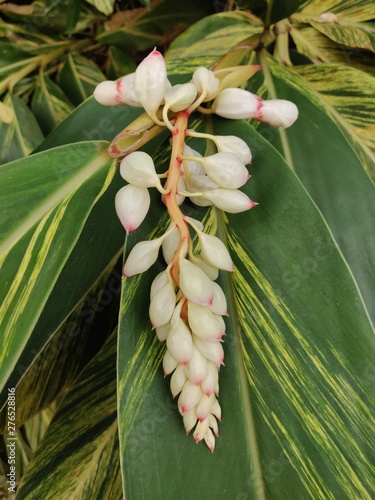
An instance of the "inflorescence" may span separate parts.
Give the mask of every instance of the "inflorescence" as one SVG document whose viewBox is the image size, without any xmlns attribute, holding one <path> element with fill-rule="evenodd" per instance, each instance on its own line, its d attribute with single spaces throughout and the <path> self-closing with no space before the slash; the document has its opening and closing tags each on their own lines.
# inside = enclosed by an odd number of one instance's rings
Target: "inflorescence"
<svg viewBox="0 0 375 500">
<path fill-rule="evenodd" d="M 123 274 L 128 277 L 144 272 L 154 264 L 161 248 L 166 264 L 166 269 L 156 276 L 151 286 L 149 313 L 151 323 L 160 341 L 165 341 L 167 347 L 163 360 L 164 375 L 171 375 L 170 386 L 173 397 L 178 396 L 178 407 L 187 434 L 194 429 L 193 436 L 196 442 L 204 440 L 211 451 L 214 450 L 221 410 L 218 400 L 219 390 L 218 372 L 224 361 L 222 342 L 226 327 L 223 317 L 227 315 L 227 303 L 223 290 L 215 281 L 220 270 L 233 272 L 233 264 L 227 248 L 219 238 L 205 233 L 201 222 L 184 215 L 180 208 L 186 197 L 201 207 L 212 206 L 233 214 L 249 210 L 257 204 L 239 189 L 250 177 L 246 165 L 251 163 L 251 153 L 247 143 L 235 136 L 219 136 L 201 133 L 187 127 L 191 112 L 214 113 L 224 118 L 235 119 L 254 118 L 277 127 L 289 127 L 298 117 L 297 107 L 288 100 L 265 100 L 237 86 L 242 85 L 260 67 L 242 66 L 216 72 L 200 67 L 194 72 L 191 82 L 172 86 L 168 81 L 165 60 L 155 48 L 139 65 L 135 72 L 115 81 L 106 81 L 99 84 L 93 94 L 99 103 L 109 106 L 127 105 L 144 108 L 148 116 L 141 118 L 138 136 L 132 131 L 132 137 L 146 136 L 154 128 L 167 127 L 172 133 L 172 150 L 169 168 L 165 175 L 157 175 L 152 157 L 144 152 L 133 150 L 145 143 L 138 139 L 126 152 L 120 164 L 120 174 L 128 184 L 116 194 L 115 205 L 119 219 L 128 233 L 137 229 L 147 215 L 150 205 L 149 188 L 157 188 L 170 216 L 170 226 L 163 235 L 156 239 L 137 243 L 126 259 Z M 204 157 L 185 143 L 186 136 L 212 141 L 218 152 Z M 200 253 L 193 253 L 191 229 L 197 234 Z"/>
</svg>

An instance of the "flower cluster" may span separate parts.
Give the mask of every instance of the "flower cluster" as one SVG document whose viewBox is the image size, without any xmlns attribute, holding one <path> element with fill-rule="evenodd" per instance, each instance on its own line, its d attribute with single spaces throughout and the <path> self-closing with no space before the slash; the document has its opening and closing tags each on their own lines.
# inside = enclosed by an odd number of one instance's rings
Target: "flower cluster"
<svg viewBox="0 0 375 500">
<path fill-rule="evenodd" d="M 227 315 L 227 302 L 223 291 L 216 281 L 220 270 L 233 272 L 232 260 L 224 243 L 218 237 L 204 233 L 202 223 L 184 215 L 180 207 L 186 197 L 199 206 L 214 206 L 230 213 L 242 212 L 257 205 L 240 189 L 250 178 L 246 165 L 251 164 L 251 151 L 243 140 L 234 136 L 218 136 L 201 133 L 188 128 L 189 115 L 194 111 L 213 113 L 226 118 L 254 118 L 277 126 L 290 126 L 299 114 L 294 103 L 282 100 L 263 100 L 248 91 L 234 87 L 245 82 L 258 68 L 250 67 L 232 68 L 223 75 L 201 67 L 194 72 L 191 82 L 172 86 L 168 80 L 164 57 L 156 49 L 140 63 L 135 72 L 115 82 L 107 81 L 98 85 L 94 93 L 96 100 L 103 105 L 126 105 L 143 107 L 148 115 L 147 120 L 157 127 L 168 127 L 172 134 L 172 150 L 169 168 L 165 174 L 157 174 L 153 160 L 148 154 L 132 149 L 120 162 L 120 174 L 128 184 L 117 193 L 115 203 L 117 213 L 126 231 L 130 232 L 138 228 L 146 216 L 150 206 L 149 188 L 157 188 L 170 215 L 170 227 L 157 239 L 137 243 L 126 258 L 123 273 L 126 278 L 145 271 L 156 262 L 161 248 L 167 266 L 153 281 L 150 292 L 149 317 L 159 339 L 166 342 L 166 351 L 163 360 L 164 374 L 171 375 L 170 384 L 172 395 L 178 398 L 178 406 L 187 434 L 191 431 L 196 442 L 204 440 L 211 451 L 214 450 L 221 410 L 217 397 L 219 393 L 218 372 L 225 358 L 222 343 L 226 328 L 223 316 Z M 204 157 L 185 143 L 186 136 L 212 141 L 217 152 Z M 191 233 L 197 234 L 198 245 L 194 249 Z"/>
</svg>

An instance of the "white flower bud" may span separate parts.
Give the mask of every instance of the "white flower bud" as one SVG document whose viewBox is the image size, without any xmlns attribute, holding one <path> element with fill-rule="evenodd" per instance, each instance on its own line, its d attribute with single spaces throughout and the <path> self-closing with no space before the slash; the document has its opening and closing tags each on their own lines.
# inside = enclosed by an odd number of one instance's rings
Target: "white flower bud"
<svg viewBox="0 0 375 500">
<path fill-rule="evenodd" d="M 204 272 L 186 259 L 180 259 L 179 263 L 180 269 L 180 281 L 179 285 L 182 292 L 188 300 L 203 306 L 208 306 L 212 304 L 214 295 L 212 282 Z"/>
<path fill-rule="evenodd" d="M 187 190 L 185 179 L 185 176 L 181 174 L 178 180 L 177 190 L 180 192 L 186 192 Z M 177 194 L 176 197 L 177 204 L 180 205 L 185 201 L 185 195 L 183 195 Z"/>
<path fill-rule="evenodd" d="M 154 264 L 157 259 L 162 240 L 161 237 L 153 240 L 140 242 L 135 245 L 129 254 L 128 258 L 126 260 L 123 271 L 123 275 L 127 277 L 142 273 L 148 269 Z"/>
<path fill-rule="evenodd" d="M 207 431 L 209 428 L 209 423 L 208 419 L 207 419 L 202 422 L 198 421 L 197 425 L 193 434 L 193 436 L 196 442 L 197 443 L 202 440 L 205 436 Z"/>
<path fill-rule="evenodd" d="M 165 93 L 168 87 L 167 73 L 164 59 L 161 53 L 154 49 L 138 66 L 135 72 L 134 83 L 134 89 L 137 97 L 146 111 L 150 116 L 155 115 L 164 98 Z"/>
<path fill-rule="evenodd" d="M 195 175 L 204 175 L 205 173 L 202 165 L 200 162 L 191 160 L 184 160 L 183 162 L 186 166 L 190 174 Z M 183 154 L 185 156 L 202 157 L 202 155 L 198 152 L 193 149 L 186 144 L 184 145 Z"/>
<path fill-rule="evenodd" d="M 224 353 L 223 348 L 220 342 L 216 342 L 204 340 L 196 336 L 194 339 L 194 344 L 197 349 L 208 359 L 214 362 L 218 367 L 223 364 L 224 360 Z"/>
<path fill-rule="evenodd" d="M 220 422 L 222 414 L 220 405 L 217 400 L 215 400 L 211 408 L 211 412 Z"/>
<path fill-rule="evenodd" d="M 239 213 L 250 209 L 257 205 L 257 203 L 252 201 L 246 194 L 238 190 L 227 189 L 221 188 L 214 189 L 208 190 L 204 192 L 204 197 L 213 203 L 216 207 L 229 213 Z"/>
<path fill-rule="evenodd" d="M 163 366 L 164 376 L 166 376 L 170 374 L 175 370 L 178 365 L 177 361 L 174 358 L 169 351 L 170 350 L 166 350 L 166 351 L 163 358 Z"/>
<path fill-rule="evenodd" d="M 95 100 L 100 104 L 106 106 L 117 106 L 121 104 L 117 99 L 118 92 L 117 91 L 117 85 L 115 81 L 103 81 L 98 84 L 95 89 L 93 93 Z"/>
<path fill-rule="evenodd" d="M 162 249 L 164 260 L 165 260 L 167 264 L 169 264 L 173 257 L 180 243 L 180 235 L 178 230 L 176 226 L 172 231 L 164 240 L 162 244 Z"/>
<path fill-rule="evenodd" d="M 189 107 L 194 101 L 197 95 L 197 89 L 194 84 L 190 83 L 186 83 L 184 84 L 178 84 L 173 86 L 166 91 L 164 96 L 166 106 L 174 112 L 178 112 L 183 110 Z"/>
<path fill-rule="evenodd" d="M 165 341 L 167 339 L 171 325 L 168 323 L 166 324 L 156 328 L 155 330 L 158 338 L 161 342 Z"/>
<path fill-rule="evenodd" d="M 154 296 L 150 303 L 149 310 L 149 314 L 153 329 L 154 328 L 159 327 L 169 322 L 175 308 L 176 301 L 176 297 L 173 285 L 169 282 L 161 288 Z"/>
<path fill-rule="evenodd" d="M 195 409 L 196 410 L 196 414 L 199 420 L 202 421 L 209 417 L 210 411 L 211 411 L 211 407 L 215 399 L 214 395 L 208 396 L 204 394 L 198 403 Z"/>
<path fill-rule="evenodd" d="M 208 363 L 207 359 L 202 355 L 198 349 L 194 348 L 193 354 L 186 366 L 186 374 L 190 381 L 197 385 L 201 384 L 207 375 Z"/>
<path fill-rule="evenodd" d="M 213 303 L 210 307 L 210 309 L 213 313 L 224 316 L 228 315 L 227 310 L 227 303 L 225 295 L 222 289 L 217 283 L 213 283 L 214 293 L 214 298 Z"/>
<path fill-rule="evenodd" d="M 213 155 L 207 156 L 203 164 L 204 169 L 206 173 L 215 183 L 221 187 L 231 189 L 239 188 L 246 183 L 250 176 L 246 167 L 245 166 L 234 153 L 226 152 L 220 152 Z"/>
<path fill-rule="evenodd" d="M 191 334 L 189 330 L 181 318 L 176 321 L 176 324 L 172 326 L 170 330 L 166 341 L 168 349 L 173 357 L 179 364 L 184 365 L 189 362 L 193 354 L 194 348 Z"/>
<path fill-rule="evenodd" d="M 185 370 L 185 366 L 179 365 L 175 370 L 172 375 L 170 382 L 170 387 L 173 397 L 176 397 L 182 390 L 187 378 Z"/>
<path fill-rule="evenodd" d="M 246 165 L 251 163 L 252 157 L 250 149 L 244 140 L 232 135 L 230 136 L 215 136 L 214 140 L 216 145 L 219 152 L 231 152 L 235 154 L 239 158 L 242 163 Z"/>
<path fill-rule="evenodd" d="M 150 206 L 150 196 L 147 189 L 129 184 L 118 191 L 115 198 L 115 206 L 116 212 L 127 233 L 131 232 L 138 228 L 143 221 L 147 214 Z"/>
<path fill-rule="evenodd" d="M 225 245 L 220 239 L 215 236 L 202 233 L 198 233 L 202 256 L 211 266 L 215 266 L 220 269 L 232 272 L 233 270 L 233 265 L 232 260 L 228 251 Z"/>
<path fill-rule="evenodd" d="M 146 152 L 136 151 L 123 158 L 120 164 L 120 175 L 129 183 L 143 188 L 161 186 L 160 180 L 156 172 L 153 160 Z"/>
<path fill-rule="evenodd" d="M 225 326 L 221 317 L 212 313 L 208 307 L 203 307 L 188 301 L 188 318 L 190 327 L 194 334 L 205 340 L 212 341 L 220 341 L 225 332 Z"/>
<path fill-rule="evenodd" d="M 220 435 L 219 434 L 219 431 L 217 421 L 215 417 L 211 414 L 208 418 L 209 422 L 209 427 L 212 429 L 216 436 Z"/>
<path fill-rule="evenodd" d="M 218 383 L 218 371 L 217 367 L 215 363 L 211 361 L 208 361 L 207 369 L 207 373 L 205 379 L 202 383 L 201 386 L 203 391 L 207 396 L 211 396 L 211 394 L 215 393 L 216 388 Z"/>
<path fill-rule="evenodd" d="M 150 300 L 152 300 L 156 293 L 164 286 L 168 283 L 168 275 L 166 270 L 158 274 L 154 279 L 151 285 L 150 292 Z"/>
<path fill-rule="evenodd" d="M 204 67 L 199 67 L 194 71 L 192 79 L 193 83 L 197 89 L 199 93 L 206 91 L 207 93 L 205 100 L 211 100 L 219 87 L 220 81 L 213 72 Z"/>
<path fill-rule="evenodd" d="M 298 108 L 292 101 L 277 99 L 272 100 L 268 100 L 262 101 L 262 104 L 259 115 L 255 118 L 258 120 L 269 124 L 274 127 L 282 127 L 286 128 L 291 126 L 295 122 L 298 117 Z"/>
<path fill-rule="evenodd" d="M 186 434 L 190 434 L 189 433 L 195 425 L 197 421 L 197 417 L 195 412 L 195 408 L 194 408 L 189 412 L 184 414 L 183 417 L 183 423 L 185 428 Z"/>
<path fill-rule="evenodd" d="M 191 411 L 196 405 L 202 396 L 202 392 L 200 387 L 194 384 L 188 379 L 185 383 L 181 393 L 178 400 L 178 407 L 181 414 L 182 415 Z"/>
<path fill-rule="evenodd" d="M 211 430 L 212 429 L 208 429 L 204 437 L 204 440 L 207 446 L 210 450 L 212 452 L 214 452 L 215 446 L 215 438 Z"/>
<path fill-rule="evenodd" d="M 196 256 L 195 255 L 190 257 L 191 262 L 198 267 L 213 281 L 217 279 L 219 272 L 218 268 L 212 266 L 205 261 L 200 255 Z"/>
<path fill-rule="evenodd" d="M 195 193 L 204 192 L 207 190 L 215 189 L 220 187 L 212 181 L 207 175 L 192 175 L 190 176 L 186 176 L 186 182 L 187 190 L 191 193 Z M 202 196 L 195 196 L 191 197 L 191 201 L 195 204 L 199 206 L 208 206 L 212 205 L 212 202 Z"/>
<path fill-rule="evenodd" d="M 138 107 L 143 107 L 139 100 L 134 90 L 134 83 L 135 73 L 131 73 L 121 78 L 116 84 L 117 88 L 117 99 L 119 103 L 123 104 L 127 104 L 131 106 Z"/>
<path fill-rule="evenodd" d="M 222 90 L 216 98 L 212 106 L 214 113 L 222 117 L 232 119 L 245 119 L 257 117 L 262 104 L 262 100 L 254 94 L 243 89 L 235 88 L 229 88 Z"/>
</svg>

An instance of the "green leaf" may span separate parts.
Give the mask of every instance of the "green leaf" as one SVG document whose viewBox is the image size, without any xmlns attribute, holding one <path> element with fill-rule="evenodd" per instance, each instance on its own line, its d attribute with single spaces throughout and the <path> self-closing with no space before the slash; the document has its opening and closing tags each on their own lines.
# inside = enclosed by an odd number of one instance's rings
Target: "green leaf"
<svg viewBox="0 0 375 500">
<path fill-rule="evenodd" d="M 108 16 L 112 14 L 113 13 L 115 0 L 87 0 L 87 2 L 94 6 L 97 10 L 104 14 Z"/>
<path fill-rule="evenodd" d="M 114 46 L 109 48 L 108 55 L 108 67 L 106 73 L 107 77 L 112 80 L 115 80 L 123 76 L 135 71 L 136 66 L 133 60 L 129 55 Z"/>
<path fill-rule="evenodd" d="M 29 54 L 12 43 L 10 41 L 0 40 L 0 78 L 3 79 L 7 76 L 10 75 L 27 64 L 28 62 Z"/>
<path fill-rule="evenodd" d="M 297 124 L 284 131 L 273 129 L 263 124 L 258 128 L 284 155 L 288 163 L 295 171 L 322 213 L 358 284 L 370 314 L 374 318 L 375 312 L 373 298 L 375 291 L 374 283 L 371 277 L 375 271 L 372 256 L 375 250 L 375 237 L 372 230 L 375 222 L 374 190 L 373 185 L 365 169 L 366 165 L 373 170 L 373 153 L 357 135 L 341 113 L 341 109 L 333 108 L 325 99 L 325 95 L 317 94 L 308 83 L 269 57 L 263 57 L 262 62 L 265 78 L 265 87 L 269 92 L 269 96 L 288 99 L 296 103 L 300 112 Z M 360 116 L 367 99 L 348 82 L 348 92 L 356 92 L 356 99 L 352 104 L 352 111 Z M 327 70 L 317 68 L 316 77 L 322 76 L 321 89 L 326 88 L 330 92 L 334 84 L 328 67 L 321 66 Z M 336 103 L 345 103 L 347 99 L 346 90 L 340 93 L 336 81 Z M 372 91 L 364 75 L 363 81 L 364 93 Z M 368 107 L 368 116 L 374 115 Z M 354 69 L 346 77 L 353 76 Z M 355 85 L 360 83 L 357 77 Z"/>
<path fill-rule="evenodd" d="M 301 11 L 303 14 L 316 16 L 322 13 L 331 12 L 346 18 L 350 18 L 351 21 L 358 22 L 370 20 L 374 19 L 374 6 L 372 0 L 308 0 L 301 6 Z"/>
<path fill-rule="evenodd" d="M 73 111 L 74 107 L 60 87 L 46 75 L 40 73 L 37 85 L 32 98 L 31 107 L 35 117 L 36 117 L 44 134 L 47 135 Z"/>
<path fill-rule="evenodd" d="M 311 21 L 312 26 L 335 42 L 339 44 L 375 52 L 375 30 L 374 26 L 368 23 L 367 24 L 361 23 L 356 23 L 349 21 L 343 20 L 338 23 L 323 23 Z"/>
<path fill-rule="evenodd" d="M 9 162 L 16 159 L 21 158 L 28 155 L 42 142 L 44 138 L 43 134 L 33 113 L 23 100 L 11 93 L 7 93 L 3 103 L 10 108 L 12 121 L 10 123 L 0 122 L 0 164 Z"/>
<path fill-rule="evenodd" d="M 185 74 L 192 73 L 197 67 L 201 66 L 210 67 L 232 47 L 252 35 L 260 34 L 263 30 L 263 23 L 254 16 L 246 12 L 237 11 L 217 14 L 207 17 L 198 22 L 179 37 L 176 41 L 172 43 L 166 55 L 168 71 L 177 74 Z"/>
<path fill-rule="evenodd" d="M 149 289 L 152 278 L 167 265 L 160 261 L 153 271 L 124 280 L 120 320 L 118 366 L 119 418 L 120 445 L 126 498 L 138 498 L 140 490 L 144 498 L 285 498 L 289 497 L 342 498 L 353 496 L 369 499 L 374 485 L 370 444 L 371 426 L 369 419 L 373 402 L 369 385 L 374 368 L 372 354 L 375 346 L 372 328 L 353 279 L 323 219 L 297 178 L 273 148 L 249 126 L 242 122 L 214 120 L 214 133 L 222 135 L 235 135 L 245 140 L 254 152 L 252 179 L 244 189 L 260 205 L 249 212 L 227 217 L 214 209 L 205 217 L 206 225 L 229 243 L 236 268 L 233 278 L 227 274 L 220 279 L 230 303 L 225 344 L 225 365 L 220 372 L 220 401 L 223 411 L 223 420 L 213 456 L 202 443 L 196 446 L 191 436 L 186 437 L 176 403 L 171 397 L 159 366 L 164 350 L 151 330 L 148 318 Z M 152 221 L 128 242 L 158 236 L 168 223 L 163 206 L 154 206 Z M 199 219 L 205 212 L 188 204 L 182 209 L 188 215 Z M 311 265 L 311 271 L 300 277 L 295 266 Z"/>
<path fill-rule="evenodd" d="M 265 23 L 267 27 L 271 24 L 275 23 L 283 19 L 288 17 L 292 14 L 297 11 L 299 7 L 303 2 L 303 0 L 267 0 L 268 6 Z"/>
<path fill-rule="evenodd" d="M 0 370 L 1 390 L 6 382 L 26 344 L 49 296 L 81 232 L 85 222 L 93 206 L 107 188 L 115 172 L 115 165 L 104 149 L 108 144 L 101 142 L 77 144 L 55 149 L 4 165 L 0 169 L 0 198 L 7 203 L 0 226 L 0 255 L 2 264 L 0 284 L 0 318 L 2 333 L 0 340 Z"/>
<path fill-rule="evenodd" d="M 59 84 L 66 94 L 75 105 L 79 104 L 88 97 L 91 96 L 95 88 L 101 81 L 105 80 L 105 77 L 98 67 L 93 61 L 75 53 L 71 53 L 66 56 L 65 61 L 62 66 L 58 79 Z"/>
<path fill-rule="evenodd" d="M 82 373 L 77 382 L 64 399 L 53 421 L 50 425 L 39 449 L 20 485 L 17 495 L 20 499 L 37 498 L 58 498 L 63 493 L 66 498 L 101 498 L 111 500 L 122 498 L 119 459 L 116 411 L 116 335 L 113 334 L 103 348 Z"/>
</svg>

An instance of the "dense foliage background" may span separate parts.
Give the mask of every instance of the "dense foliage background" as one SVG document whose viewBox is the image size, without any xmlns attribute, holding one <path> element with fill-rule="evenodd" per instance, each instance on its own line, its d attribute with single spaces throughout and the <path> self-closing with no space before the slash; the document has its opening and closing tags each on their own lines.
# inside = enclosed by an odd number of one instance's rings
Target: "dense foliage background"
<svg viewBox="0 0 375 500">
<path fill-rule="evenodd" d="M 11 498 L 6 481 L 9 470 L 7 407 L 8 388 L 16 387 L 17 463 L 18 499 L 62 499 L 161 499 L 344 498 L 371 499 L 374 495 L 374 337 L 371 321 L 374 317 L 374 227 L 375 8 L 372 0 L 198 1 L 37 0 L 33 2 L 0 2 L 0 408 L 0 497 Z M 147 317 L 150 283 L 162 266 L 133 279 L 121 280 L 121 262 L 135 242 L 160 235 L 169 221 L 157 196 L 142 228 L 126 238 L 114 210 L 113 197 L 123 183 L 117 172 L 117 161 L 108 154 L 109 142 L 142 112 L 136 108 L 99 106 L 91 96 L 98 82 L 129 74 L 154 46 L 164 53 L 172 83 L 187 81 L 199 65 L 217 69 L 243 64 L 261 64 L 262 68 L 248 83 L 248 89 L 266 98 L 285 98 L 297 103 L 301 116 L 289 130 L 273 129 L 262 123 L 193 116 L 196 126 L 223 135 L 236 135 L 247 141 L 253 153 L 252 179 L 245 191 L 260 205 L 252 211 L 233 216 L 188 205 L 186 213 L 201 220 L 229 246 L 237 270 L 232 276 L 220 276 L 230 304 L 225 347 L 226 363 L 220 374 L 223 420 L 214 455 L 186 435 L 160 366 L 164 348 L 152 331 Z M 169 149 L 168 134 L 161 134 L 141 149 L 150 153 L 164 171 Z"/>
</svg>

